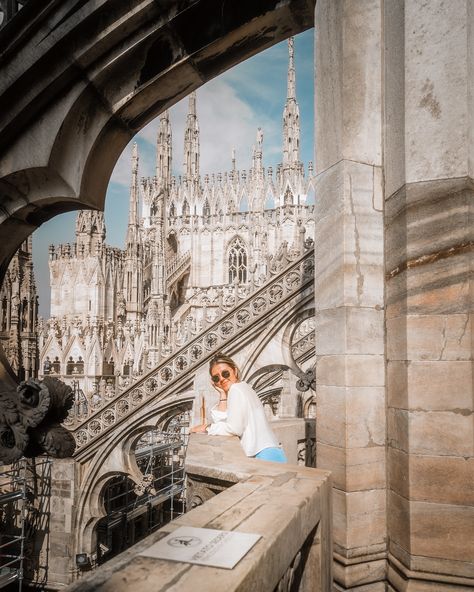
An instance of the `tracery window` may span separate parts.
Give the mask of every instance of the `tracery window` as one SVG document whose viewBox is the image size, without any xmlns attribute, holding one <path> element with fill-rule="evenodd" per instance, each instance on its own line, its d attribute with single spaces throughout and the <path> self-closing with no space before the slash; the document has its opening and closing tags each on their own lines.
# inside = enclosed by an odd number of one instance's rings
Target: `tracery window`
<svg viewBox="0 0 474 592">
<path fill-rule="evenodd" d="M 247 251 L 243 242 L 238 236 L 230 245 L 228 258 L 229 270 L 228 275 L 229 279 L 229 283 L 233 283 L 237 279 L 241 283 L 247 283 Z"/>
<path fill-rule="evenodd" d="M 210 207 L 207 197 L 206 199 L 203 206 L 203 216 L 205 217 L 209 217 L 211 213 Z"/>
</svg>

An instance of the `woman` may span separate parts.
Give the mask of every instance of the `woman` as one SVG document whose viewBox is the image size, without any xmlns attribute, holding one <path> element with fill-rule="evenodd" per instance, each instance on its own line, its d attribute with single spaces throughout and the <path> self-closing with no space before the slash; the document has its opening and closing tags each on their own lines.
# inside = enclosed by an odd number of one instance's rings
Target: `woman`
<svg viewBox="0 0 474 592">
<path fill-rule="evenodd" d="M 209 369 L 213 386 L 219 393 L 219 403 L 211 411 L 213 424 L 204 424 L 192 428 L 192 432 L 206 432 L 210 435 L 236 435 L 240 437 L 241 444 L 246 455 L 264 460 L 286 463 L 287 459 L 281 447 L 267 420 L 263 406 L 257 395 L 250 385 L 239 380 L 239 369 L 233 360 L 227 355 L 220 353 L 211 358 Z"/>
</svg>

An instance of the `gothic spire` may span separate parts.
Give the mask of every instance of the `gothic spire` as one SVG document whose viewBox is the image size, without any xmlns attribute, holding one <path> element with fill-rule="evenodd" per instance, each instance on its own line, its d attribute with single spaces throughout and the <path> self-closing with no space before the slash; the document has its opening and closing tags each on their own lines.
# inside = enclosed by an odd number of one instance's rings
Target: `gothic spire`
<svg viewBox="0 0 474 592">
<path fill-rule="evenodd" d="M 127 250 L 131 252 L 138 241 L 138 210 L 139 194 L 138 171 L 139 159 L 137 142 L 134 142 L 132 149 L 132 177 L 130 191 L 129 209 L 127 235 L 126 239 L 127 245 Z"/>
<path fill-rule="evenodd" d="M 172 133 L 168 110 L 161 113 L 157 138 L 156 169 L 156 175 L 159 185 L 163 188 L 168 188 L 171 180 L 172 166 Z"/>
<path fill-rule="evenodd" d="M 289 56 L 288 76 L 287 85 L 287 98 L 283 114 L 283 168 L 288 169 L 300 162 L 299 148 L 300 140 L 299 109 L 296 99 L 295 64 L 294 63 L 294 41 L 292 37 L 288 40 Z"/>
<path fill-rule="evenodd" d="M 296 99 L 295 69 L 294 62 L 294 38 L 292 37 L 288 39 L 289 59 L 288 73 L 287 86 L 287 99 Z"/>
<path fill-rule="evenodd" d="M 97 248 L 104 243 L 106 234 L 104 217 L 104 213 L 100 211 L 86 210 L 80 210 L 77 215 L 76 222 L 76 241 L 79 253 L 83 255 L 96 254 Z"/>
<path fill-rule="evenodd" d="M 259 178 L 263 176 L 263 130 L 259 127 L 257 131 L 256 140 L 255 158 L 254 165 L 254 175 Z"/>
<path fill-rule="evenodd" d="M 192 92 L 189 96 L 189 103 L 184 142 L 184 174 L 187 181 L 197 180 L 199 173 L 199 160 L 200 154 L 199 131 L 199 126 L 196 109 L 196 92 Z"/>
<path fill-rule="evenodd" d="M 124 294 L 127 314 L 130 314 L 130 319 L 136 320 L 142 311 L 142 262 L 141 245 L 138 214 L 139 200 L 139 190 L 138 171 L 139 159 L 137 142 L 134 142 L 132 149 L 132 177 L 130 191 L 129 214 L 126 241 L 126 254 L 124 268 Z"/>
</svg>

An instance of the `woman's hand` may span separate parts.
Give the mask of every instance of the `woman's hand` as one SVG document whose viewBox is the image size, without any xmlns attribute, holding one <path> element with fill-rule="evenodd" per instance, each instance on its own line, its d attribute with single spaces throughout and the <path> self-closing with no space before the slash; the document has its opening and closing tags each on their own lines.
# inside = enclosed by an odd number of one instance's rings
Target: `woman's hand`
<svg viewBox="0 0 474 592">
<path fill-rule="evenodd" d="M 226 392 L 220 387 L 215 384 L 216 383 L 212 382 L 211 383 L 213 387 L 219 394 L 219 399 L 222 399 L 227 398 Z"/>
<path fill-rule="evenodd" d="M 201 433 L 206 432 L 207 428 L 208 428 L 209 424 L 200 424 L 202 425 L 195 426 L 192 428 L 190 430 L 191 433 Z"/>
</svg>

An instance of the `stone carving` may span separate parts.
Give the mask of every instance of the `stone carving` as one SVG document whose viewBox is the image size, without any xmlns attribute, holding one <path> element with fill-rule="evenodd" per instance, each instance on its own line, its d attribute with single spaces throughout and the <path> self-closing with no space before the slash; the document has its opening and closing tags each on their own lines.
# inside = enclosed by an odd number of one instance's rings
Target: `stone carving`
<svg viewBox="0 0 474 592">
<path fill-rule="evenodd" d="M 309 389 L 316 390 L 316 377 L 314 369 L 309 369 L 304 373 L 303 373 L 299 379 L 296 384 L 297 389 L 301 392 L 305 392 L 309 390 Z"/>
<path fill-rule="evenodd" d="M 71 388 L 58 380 L 49 377 L 41 381 L 30 379 L 19 384 L 16 390 L 9 390 L 0 392 L 0 462 L 10 464 L 23 456 L 32 457 L 45 453 L 55 457 L 67 457 L 73 454 L 75 447 L 75 442 L 71 433 L 61 425 L 73 403 L 73 393 Z"/>
<path fill-rule="evenodd" d="M 154 478 L 152 474 L 148 474 L 143 476 L 143 477 L 139 483 L 135 484 L 133 492 L 139 497 L 145 494 L 145 493 L 153 496 L 156 495 L 156 491 L 154 487 Z"/>
</svg>

